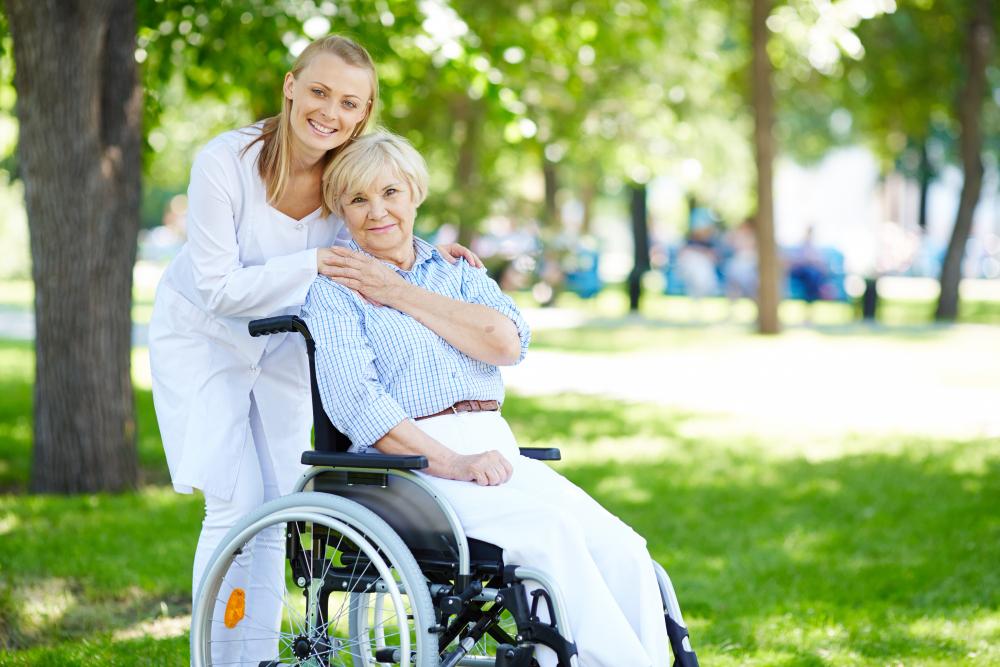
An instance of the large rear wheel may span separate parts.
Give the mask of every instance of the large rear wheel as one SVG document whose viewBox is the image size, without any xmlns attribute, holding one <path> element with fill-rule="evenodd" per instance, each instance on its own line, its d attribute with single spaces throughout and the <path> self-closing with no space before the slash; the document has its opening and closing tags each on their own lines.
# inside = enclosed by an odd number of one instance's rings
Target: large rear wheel
<svg viewBox="0 0 1000 667">
<path fill-rule="evenodd" d="M 435 618 L 426 581 L 402 540 L 382 519 L 356 502 L 327 494 L 298 493 L 269 502 L 247 517 L 226 536 L 215 553 L 199 589 L 192 616 L 191 646 L 193 667 L 232 665 L 297 665 L 315 667 L 369 667 L 379 661 L 415 667 L 437 667 L 438 661 L 437 635 L 429 632 Z M 381 600 L 377 611 L 367 603 L 375 599 Z M 362 629 L 356 626 L 362 615 L 367 620 Z"/>
</svg>

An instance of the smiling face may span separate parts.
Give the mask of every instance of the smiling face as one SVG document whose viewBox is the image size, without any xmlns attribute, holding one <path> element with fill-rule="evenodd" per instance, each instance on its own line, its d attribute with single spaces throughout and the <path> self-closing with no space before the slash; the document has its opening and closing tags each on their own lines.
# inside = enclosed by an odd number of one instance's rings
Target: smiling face
<svg viewBox="0 0 1000 667">
<path fill-rule="evenodd" d="M 344 144 L 355 134 L 370 112 L 373 94 L 372 73 L 366 69 L 350 65 L 337 55 L 321 51 L 295 77 L 292 73 L 286 74 L 283 91 L 286 99 L 290 101 L 290 124 L 293 151 L 305 162 L 314 162 L 327 152 Z"/>
<path fill-rule="evenodd" d="M 409 269 L 413 259 L 413 228 L 417 206 L 407 180 L 399 175 L 391 166 L 387 165 L 377 173 L 369 186 L 358 192 L 343 194 L 341 203 L 345 221 L 354 239 L 360 247 L 373 256 L 389 261 L 405 269 Z"/>
</svg>

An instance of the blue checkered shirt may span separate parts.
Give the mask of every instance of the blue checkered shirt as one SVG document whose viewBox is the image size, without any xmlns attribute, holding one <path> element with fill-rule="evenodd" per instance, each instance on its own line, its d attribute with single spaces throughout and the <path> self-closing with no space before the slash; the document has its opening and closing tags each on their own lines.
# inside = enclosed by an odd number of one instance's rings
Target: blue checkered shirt
<svg viewBox="0 0 1000 667">
<path fill-rule="evenodd" d="M 316 344 L 316 374 L 323 405 L 332 423 L 352 440 L 352 452 L 364 452 L 404 419 L 435 414 L 462 400 L 504 400 L 503 382 L 498 368 L 465 355 L 418 321 L 395 309 L 370 304 L 352 290 L 320 275 L 312 285 L 302 311 Z M 390 265 L 406 281 L 447 297 L 493 308 L 514 321 L 522 345 L 519 361 L 525 357 L 531 331 L 512 301 L 485 272 L 460 260 L 453 266 L 429 244 L 415 237 L 416 261 L 409 272 Z M 351 250 L 361 250 L 352 240 Z"/>
</svg>

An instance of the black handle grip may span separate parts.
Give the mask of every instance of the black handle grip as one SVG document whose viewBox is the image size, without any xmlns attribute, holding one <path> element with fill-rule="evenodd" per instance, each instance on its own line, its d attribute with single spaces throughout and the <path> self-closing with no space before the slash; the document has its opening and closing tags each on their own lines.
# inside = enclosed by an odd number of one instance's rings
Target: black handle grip
<svg viewBox="0 0 1000 667">
<path fill-rule="evenodd" d="M 313 340 L 307 326 L 303 320 L 297 316 L 288 315 L 254 320 L 248 323 L 248 331 L 252 337 L 287 332 L 298 332 L 307 340 Z"/>
</svg>

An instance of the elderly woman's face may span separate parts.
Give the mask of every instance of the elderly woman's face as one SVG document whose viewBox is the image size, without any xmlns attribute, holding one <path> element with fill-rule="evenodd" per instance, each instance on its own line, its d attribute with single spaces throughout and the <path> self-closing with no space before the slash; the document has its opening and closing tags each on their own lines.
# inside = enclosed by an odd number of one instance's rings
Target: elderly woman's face
<svg viewBox="0 0 1000 667">
<path fill-rule="evenodd" d="M 359 246 L 374 256 L 392 261 L 400 257 L 408 257 L 412 250 L 414 221 L 416 210 L 412 194 L 406 180 L 398 175 L 394 170 L 386 169 L 381 172 L 370 186 L 363 191 L 343 195 L 344 217 L 349 230 Z"/>
</svg>

